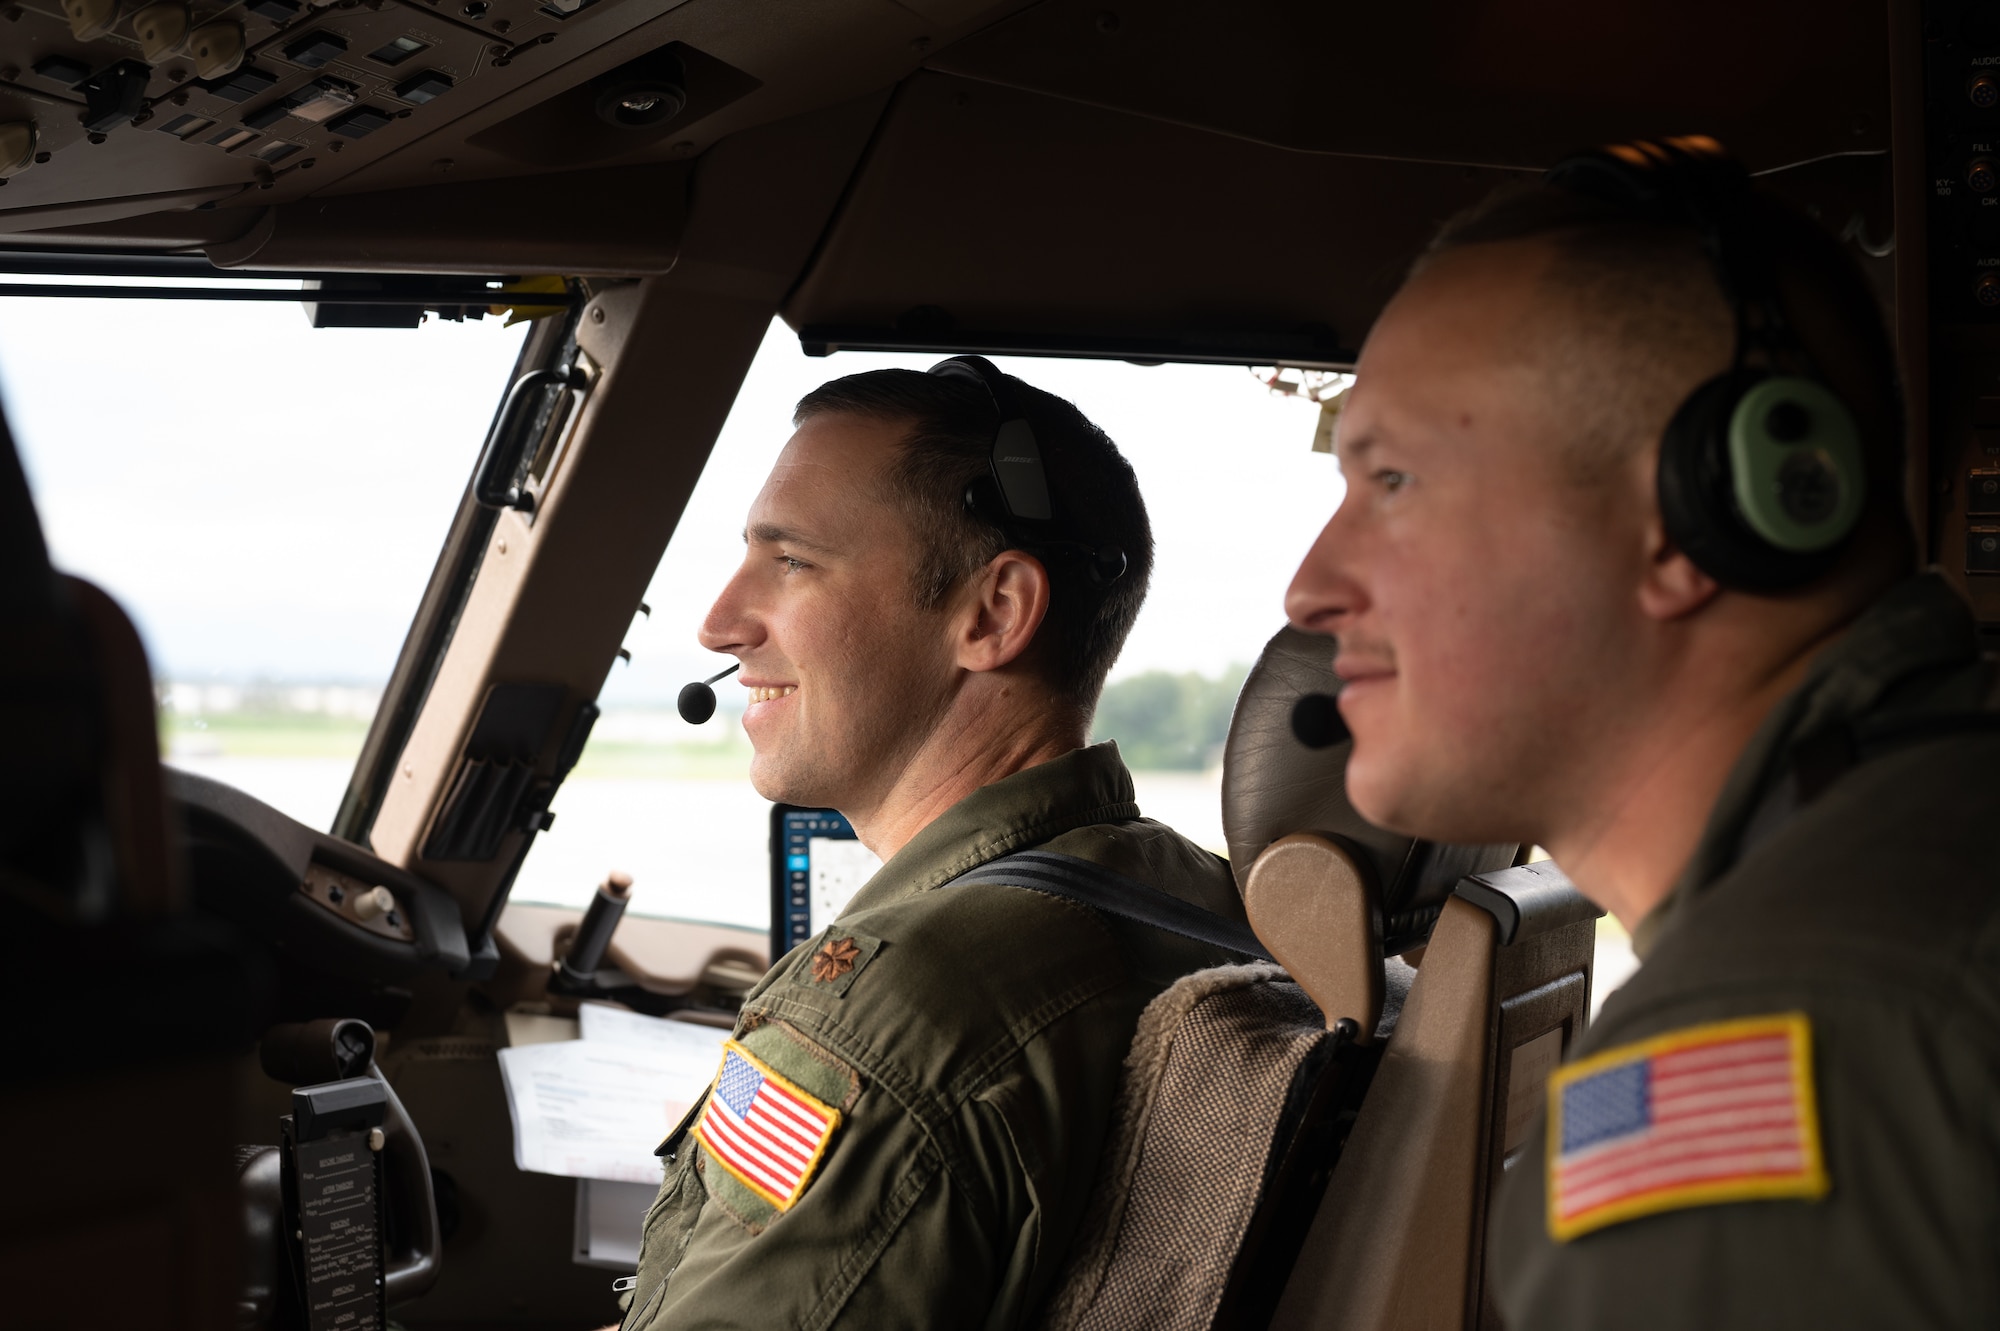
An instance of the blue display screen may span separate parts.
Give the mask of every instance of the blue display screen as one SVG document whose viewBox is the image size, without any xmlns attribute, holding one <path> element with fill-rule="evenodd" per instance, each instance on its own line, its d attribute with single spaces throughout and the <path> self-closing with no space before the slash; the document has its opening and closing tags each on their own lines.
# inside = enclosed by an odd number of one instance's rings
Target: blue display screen
<svg viewBox="0 0 2000 1331">
<path fill-rule="evenodd" d="M 823 864 L 818 879 L 820 891 L 815 893 L 814 855 L 816 843 L 824 856 L 829 842 L 854 842 L 856 833 L 846 818 L 834 810 L 773 806 L 771 855 L 773 888 L 771 955 L 772 963 L 825 927 L 837 911 L 835 899 L 844 905 L 844 892 L 854 874 L 854 853 L 845 854 L 830 879 Z M 828 897 L 830 886 L 836 897 Z"/>
</svg>

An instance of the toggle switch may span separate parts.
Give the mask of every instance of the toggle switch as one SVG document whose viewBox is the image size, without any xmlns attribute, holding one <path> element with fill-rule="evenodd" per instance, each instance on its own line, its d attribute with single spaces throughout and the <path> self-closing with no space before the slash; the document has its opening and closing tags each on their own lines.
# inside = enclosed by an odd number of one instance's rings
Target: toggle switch
<svg viewBox="0 0 2000 1331">
<path fill-rule="evenodd" d="M 240 66 L 245 54 L 245 36 L 242 27 L 234 21 L 220 20 L 199 26 L 188 37 L 188 49 L 195 62 L 197 77 L 204 79 L 220 78 L 233 72 Z"/>
<path fill-rule="evenodd" d="M 184 48 L 192 21 L 187 5 L 168 1 L 145 6 L 133 15 L 132 25 L 135 36 L 140 40 L 143 60 L 156 64 L 170 56 L 180 53 Z"/>
<path fill-rule="evenodd" d="M 393 911 L 396 906 L 395 898 L 388 887 L 377 885 L 355 896 L 352 909 L 358 918 L 365 921 L 374 919 Z"/>
</svg>

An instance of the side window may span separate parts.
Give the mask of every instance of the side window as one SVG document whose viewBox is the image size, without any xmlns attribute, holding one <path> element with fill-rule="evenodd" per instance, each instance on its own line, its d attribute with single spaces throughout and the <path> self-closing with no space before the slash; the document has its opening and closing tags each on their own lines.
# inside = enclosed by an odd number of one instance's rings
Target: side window
<svg viewBox="0 0 2000 1331">
<path fill-rule="evenodd" d="M 296 304 L 127 299 L 11 298 L 0 302 L 0 388 L 55 564 L 113 594 L 138 624 L 160 692 L 163 753 L 169 763 L 225 781 L 316 827 L 328 827 L 526 332 L 492 319 L 400 329 L 312 329 Z M 116 348 L 102 357 L 78 352 L 104 343 L 106 329 L 116 329 Z"/>
<path fill-rule="evenodd" d="M 1002 358 L 1002 369 L 1072 401 L 1109 433 L 1136 468 L 1158 544 L 1151 591 L 1099 710 L 1095 737 L 1117 739 L 1134 770 L 1141 808 L 1220 851 L 1219 752 L 1243 670 L 1283 621 L 1283 594 L 1295 568 L 1342 496 L 1334 459 L 1313 449 L 1319 410 L 1304 397 L 1277 394 L 1241 368 Z M 741 559 L 744 515 L 791 431 L 790 414 L 799 397 L 831 378 L 887 366 L 925 369 L 939 357 L 843 353 L 827 359 L 806 358 L 788 327 L 774 322 L 645 598 L 651 613 L 633 621 L 630 663 L 615 666 L 599 701 L 604 711 L 585 754 L 556 799 L 557 827 L 539 842 L 517 878 L 512 900 L 580 906 L 609 869 L 634 875 L 633 912 L 767 928 L 769 806 L 748 782 L 750 750 L 741 730 L 742 691 L 731 679 L 716 686 L 721 708 L 705 726 L 688 728 L 673 711 L 678 689 L 729 664 L 701 650 L 694 635 L 710 604 Z"/>
</svg>

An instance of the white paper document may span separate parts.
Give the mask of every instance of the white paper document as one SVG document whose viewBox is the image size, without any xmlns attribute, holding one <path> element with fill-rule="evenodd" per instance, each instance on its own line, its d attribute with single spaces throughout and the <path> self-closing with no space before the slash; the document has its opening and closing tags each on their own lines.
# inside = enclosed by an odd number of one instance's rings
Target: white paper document
<svg viewBox="0 0 2000 1331">
<path fill-rule="evenodd" d="M 584 1038 L 501 1049 L 499 1060 L 514 1128 L 515 1163 L 521 1170 L 584 1178 L 657 1184 L 662 1165 L 652 1152 L 714 1079 L 727 1031 L 587 1004 L 580 1013 Z"/>
</svg>

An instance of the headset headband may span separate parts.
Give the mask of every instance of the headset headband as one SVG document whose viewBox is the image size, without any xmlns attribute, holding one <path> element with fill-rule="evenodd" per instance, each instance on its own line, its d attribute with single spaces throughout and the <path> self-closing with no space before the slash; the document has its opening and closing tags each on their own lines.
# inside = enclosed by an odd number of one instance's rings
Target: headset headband
<svg viewBox="0 0 2000 1331">
<path fill-rule="evenodd" d="M 991 472 L 1008 517 L 1015 522 L 1050 523 L 1055 518 L 1042 456 L 1033 428 L 1018 407 L 1016 397 L 1005 376 L 987 358 L 964 354 L 939 363 L 929 372 L 947 377 L 965 379 L 982 385 L 992 401 L 999 419 L 990 455 Z"/>
<path fill-rule="evenodd" d="M 968 511 L 1002 528 L 1011 538 L 1042 553 L 1080 558 L 1092 586 L 1107 587 L 1123 576 L 1129 564 L 1123 549 L 1115 544 L 1097 544 L 1061 537 L 1055 527 L 1055 515 L 1042 454 L 1032 426 L 1021 410 L 1009 379 L 985 357 L 963 354 L 935 364 L 929 373 L 979 383 L 987 393 L 999 418 L 990 453 L 990 480 L 969 486 L 965 499 Z"/>
</svg>

